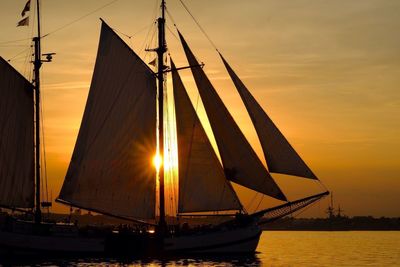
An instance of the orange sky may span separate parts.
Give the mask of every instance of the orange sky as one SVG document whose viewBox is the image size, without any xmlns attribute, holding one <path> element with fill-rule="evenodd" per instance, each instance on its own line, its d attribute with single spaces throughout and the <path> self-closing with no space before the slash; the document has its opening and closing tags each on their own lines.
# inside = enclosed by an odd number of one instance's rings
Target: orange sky
<svg viewBox="0 0 400 267">
<path fill-rule="evenodd" d="M 323 182 L 335 195 L 335 199 L 349 215 L 400 216 L 400 90 L 400 37 L 398 33 L 400 5 L 398 0 L 333 1 L 311 0 L 280 1 L 264 0 L 243 1 L 237 0 L 201 1 L 185 0 L 187 4 L 213 41 L 250 90 L 298 152 Z M 42 75 L 44 107 L 45 138 L 49 181 L 54 199 L 58 195 L 75 142 L 88 92 L 98 44 L 101 17 L 119 32 L 135 36 L 131 39 L 121 36 L 148 63 L 154 56 L 144 51 L 145 44 L 152 44 L 147 28 L 155 19 L 158 5 L 155 0 L 120 0 L 105 8 L 44 38 L 42 52 L 57 52 L 53 64 L 44 63 Z M 198 58 L 206 64 L 205 70 L 237 122 L 262 159 L 262 150 L 245 109 L 216 52 L 185 11 L 177 0 L 168 0 L 167 5 L 176 23 Z M 11 40 L 30 38 L 33 26 L 15 28 L 26 0 L 1 0 L 0 5 L 0 55 L 6 59 L 12 58 L 31 44 L 29 40 L 5 43 Z M 43 33 L 51 32 L 112 1 L 110 0 L 89 0 L 81 1 L 43 0 Z M 280 176 L 276 179 L 290 199 L 306 196 L 310 192 L 317 192 L 318 188 L 309 180 Z M 177 39 L 168 30 L 167 39 L 171 54 L 178 66 L 185 66 L 187 63 Z M 10 63 L 25 76 L 30 77 L 30 65 L 25 62 L 29 53 L 25 50 Z M 182 71 L 182 75 L 192 100 L 196 100 L 197 92 L 189 71 Z M 323 216 L 327 203 L 323 201 L 305 214 L 311 216 Z M 245 191 L 243 201 L 247 204 L 253 195 Z M 271 205 L 270 199 L 265 198 L 261 206 Z M 204 110 L 199 108 L 200 117 L 204 120 Z M 173 31 L 173 24 L 168 17 L 169 28 Z M 54 211 L 60 211 L 61 207 L 55 204 Z"/>
</svg>

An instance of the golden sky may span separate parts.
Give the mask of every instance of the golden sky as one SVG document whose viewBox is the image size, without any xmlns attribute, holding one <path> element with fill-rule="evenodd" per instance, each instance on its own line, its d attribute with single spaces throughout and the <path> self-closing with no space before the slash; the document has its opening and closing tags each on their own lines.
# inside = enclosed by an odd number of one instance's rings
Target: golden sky
<svg viewBox="0 0 400 267">
<path fill-rule="evenodd" d="M 266 111 L 313 171 L 333 193 L 347 215 L 400 216 L 400 84 L 400 2 L 396 0 L 330 1 L 320 0 L 255 0 L 249 1 L 233 0 L 203 1 L 184 0 L 212 40 Z M 53 63 L 44 64 L 42 74 L 44 109 L 45 137 L 49 182 L 53 198 L 58 195 L 73 149 L 85 105 L 97 50 L 101 17 L 118 32 L 134 36 L 130 39 L 120 36 L 148 63 L 154 56 L 144 51 L 145 46 L 152 43 L 148 29 L 157 16 L 158 0 L 120 0 L 56 32 L 50 33 L 112 1 L 110 0 L 42 0 L 42 34 L 51 33 L 43 39 L 42 53 L 57 52 Z M 256 134 L 238 94 L 215 50 L 181 6 L 178 0 L 168 0 L 167 6 L 174 20 L 198 58 L 206 64 L 205 69 L 224 102 L 259 155 L 264 160 Z M 10 63 L 25 76 L 30 77 L 31 66 L 25 62 L 30 40 L 8 43 L 7 41 L 32 37 L 32 27 L 15 27 L 26 0 L 0 0 L 0 55 L 6 59 L 14 58 Z M 310 180 L 275 175 L 284 192 L 293 200 L 319 190 Z M 167 40 L 171 55 L 177 66 L 185 66 L 187 63 L 180 45 L 175 36 L 167 30 Z M 192 100 L 197 99 L 197 92 L 189 71 L 182 71 L 182 75 Z M 323 216 L 327 203 L 323 201 L 305 214 L 311 216 Z M 245 205 L 253 195 L 243 191 Z M 270 199 L 265 198 L 260 206 L 272 205 Z M 169 28 L 173 31 L 173 22 L 167 17 Z M 204 110 L 199 107 L 199 115 L 204 119 Z M 57 203 L 53 211 L 64 210 Z"/>
</svg>

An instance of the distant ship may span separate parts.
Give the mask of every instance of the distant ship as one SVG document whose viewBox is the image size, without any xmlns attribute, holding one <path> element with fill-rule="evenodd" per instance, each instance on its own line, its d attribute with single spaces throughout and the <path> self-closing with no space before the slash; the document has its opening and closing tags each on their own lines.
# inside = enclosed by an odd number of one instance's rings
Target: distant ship
<svg viewBox="0 0 400 267">
<path fill-rule="evenodd" d="M 290 202 L 269 173 L 279 173 L 320 181 L 300 157 L 265 112 L 220 53 L 221 58 L 250 116 L 259 138 L 268 167 L 264 166 L 224 104 L 182 35 L 178 32 L 189 66 L 177 68 L 171 58 L 167 66 L 165 30 L 165 1 L 161 0 L 161 14 L 158 20 L 158 47 L 153 50 L 157 55 L 157 72 L 153 71 L 103 20 L 96 62 L 85 110 L 70 164 L 60 193 L 56 201 L 74 207 L 135 222 L 144 226 L 143 230 L 119 229 L 83 232 L 73 224 L 50 223 L 44 221 L 40 210 L 49 203 L 41 201 L 40 154 L 40 67 L 43 61 L 51 61 L 51 55 L 42 61 L 40 46 L 40 26 L 35 40 L 34 83 L 28 81 L 3 59 L 0 60 L 0 104 L 1 147 L 0 164 L 0 205 L 4 208 L 33 214 L 34 221 L 24 221 L 9 217 L 4 220 L 0 234 L 0 246 L 4 254 L 26 254 L 55 253 L 63 255 L 121 254 L 128 255 L 140 254 L 219 253 L 255 253 L 261 233 L 261 225 L 285 216 L 305 207 L 327 195 L 328 191 Z M 164 153 L 164 98 L 167 73 L 172 73 L 176 123 L 179 171 L 178 216 L 200 214 L 204 216 L 218 213 L 229 217 L 225 222 L 207 227 L 193 229 L 166 224 L 166 206 L 163 165 L 158 171 L 149 163 L 157 152 L 162 160 Z M 188 95 L 178 72 L 187 68 L 191 69 L 195 81 L 216 141 L 221 162 L 211 144 Z M 232 182 L 285 202 L 279 206 L 258 211 L 250 214 L 246 212 L 233 187 Z M 159 178 L 159 200 L 157 205 L 156 182 Z M 39 0 L 35 2 L 39 13 Z"/>
</svg>

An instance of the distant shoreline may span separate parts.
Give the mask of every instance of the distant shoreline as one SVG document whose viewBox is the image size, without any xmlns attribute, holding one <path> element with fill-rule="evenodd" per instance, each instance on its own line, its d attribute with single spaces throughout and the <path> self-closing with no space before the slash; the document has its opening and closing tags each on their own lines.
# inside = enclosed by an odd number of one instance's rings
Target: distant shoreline
<svg viewBox="0 0 400 267">
<path fill-rule="evenodd" d="M 379 218 L 375 218 L 371 216 L 357 216 L 352 218 L 344 216 L 335 216 L 331 218 L 284 218 L 272 223 L 266 224 L 262 227 L 263 230 L 276 231 L 400 231 L 400 218 L 389 218 L 383 217 Z"/>
<path fill-rule="evenodd" d="M 334 216 L 330 218 L 298 218 L 286 217 L 273 222 L 267 223 L 261 226 L 263 231 L 400 231 L 400 217 L 394 218 L 389 218 L 385 217 L 377 218 L 370 216 L 357 216 L 353 217 L 341 216 Z M 58 214 L 52 213 L 48 214 L 44 213 L 43 215 L 46 220 L 56 222 L 70 222 L 81 226 L 92 225 L 114 225 L 131 224 L 133 223 L 101 215 L 82 214 L 76 213 L 70 214 Z M 180 218 L 179 220 L 175 217 L 166 217 L 169 224 L 187 223 L 194 226 L 197 225 L 218 224 L 218 219 L 215 217 L 204 217 Z M 0 219 L 5 216 L 6 213 L 0 213 Z M 20 215 L 21 219 L 24 219 L 24 215 Z M 230 219 L 227 216 L 224 220 Z"/>
<path fill-rule="evenodd" d="M 275 232 L 283 231 L 304 232 L 311 232 L 309 231 L 318 232 L 363 232 L 361 231 L 370 232 L 396 232 L 400 231 L 400 229 L 389 230 L 369 229 L 359 229 L 361 230 L 353 229 L 341 229 L 322 230 L 318 229 L 303 229 L 305 230 L 297 229 L 265 229 L 263 228 L 262 232 L 266 232 L 277 231 Z"/>
</svg>

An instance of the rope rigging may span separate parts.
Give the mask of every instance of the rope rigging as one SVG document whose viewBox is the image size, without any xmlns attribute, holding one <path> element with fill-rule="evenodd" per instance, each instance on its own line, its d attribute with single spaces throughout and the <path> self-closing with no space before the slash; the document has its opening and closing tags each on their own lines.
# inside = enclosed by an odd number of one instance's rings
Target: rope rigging
<svg viewBox="0 0 400 267">
<path fill-rule="evenodd" d="M 1 40 L 0 45 L 5 44 L 13 43 L 18 42 L 30 40 L 32 40 L 32 38 L 22 38 L 24 39 L 19 39 L 6 41 L 2 41 Z"/>
<path fill-rule="evenodd" d="M 42 93 L 41 95 L 41 101 L 42 105 L 40 106 L 41 126 L 40 124 L 41 132 L 41 143 L 42 153 L 41 162 L 42 160 L 41 166 L 43 166 L 43 168 L 41 168 L 42 173 L 41 177 L 42 181 L 41 186 L 42 184 L 42 196 L 41 200 L 45 205 L 45 209 L 46 207 L 49 214 L 50 207 L 49 203 L 51 203 L 51 199 L 49 199 L 48 182 L 47 160 L 45 140 L 45 132 L 44 123 L 45 125 L 43 112 L 44 106 L 44 97 Z"/>
<path fill-rule="evenodd" d="M 85 18 L 107 7 L 115 3 L 120 0 L 115 0 L 108 2 L 109 3 L 103 5 L 88 13 L 68 23 L 63 25 L 43 35 L 42 38 L 46 37 L 63 29 Z"/>
<path fill-rule="evenodd" d="M 183 1 L 184 0 L 179 0 L 179 1 L 194 21 L 201 31 L 205 36 L 216 51 L 219 51 L 215 44 L 211 39 L 209 36 L 197 20 L 187 6 Z"/>
<path fill-rule="evenodd" d="M 146 37 L 141 47 L 146 47 L 146 42 L 150 39 L 149 43 L 153 44 L 157 31 L 154 20 L 153 20 L 150 25 L 142 28 L 132 35 L 125 34 L 116 29 L 112 29 L 116 32 L 130 39 L 135 35 L 148 29 Z M 41 126 L 41 130 L 43 150 L 43 157 L 42 157 L 44 169 L 41 170 L 45 172 L 41 179 L 45 179 L 45 183 L 42 183 L 42 189 L 45 185 L 46 190 L 42 190 L 42 194 L 46 194 L 46 198 L 48 201 L 47 175 L 46 156 L 46 151 L 44 145 L 43 109 L 42 106 L 40 110 L 42 122 Z M 58 28 L 45 34 L 42 38 L 46 37 L 64 29 L 65 28 L 85 18 L 98 11 L 115 3 L 120 0 L 114 0 L 110 2 Z M 171 118 L 170 112 L 168 108 L 168 99 L 166 93 L 165 97 L 167 122 L 166 132 L 165 136 L 169 138 L 168 143 L 166 144 L 168 156 L 170 160 L 174 157 L 172 154 L 172 141 L 171 139 L 173 134 L 171 129 L 168 129 L 168 122 Z M 215 44 L 208 35 L 203 28 L 190 11 L 183 0 L 179 0 L 182 5 L 194 21 L 204 35 L 217 52 L 219 51 Z M 177 210 L 177 208 L 174 203 L 174 199 L 176 195 L 174 183 L 175 181 L 175 175 L 171 167 L 169 171 L 171 184 L 170 191 L 171 200 L 170 207 L 173 212 Z M 120 96 L 120 92 L 117 92 L 116 96 L 106 117 L 104 120 L 102 125 L 97 133 L 101 132 L 103 125 L 108 120 L 108 115 L 114 107 L 116 101 Z M 8 60 L 9 61 L 20 58 L 18 57 L 29 49 L 32 50 L 32 47 L 30 46 Z M 11 43 L 26 40 L 32 40 L 28 38 L 29 39 L 22 39 L 3 42 L 3 44 Z M 176 24 L 169 11 L 166 10 L 167 13 L 176 28 L 177 28 Z M 166 27 L 175 38 L 179 39 L 167 25 Z M 264 198 L 263 194 L 256 208 L 257 211 L 261 203 Z M 199 94 L 198 92 L 195 110 L 197 110 L 199 99 Z M 250 203 L 252 205 L 259 193 L 255 193 L 257 194 Z M 326 189 L 325 185 L 320 181 L 318 182 Z M 150 54 L 145 52 L 144 59 Z M 164 89 L 167 90 L 167 86 L 165 81 Z M 146 50 L 141 49 L 139 54 Z M 25 58 L 25 62 L 28 58 L 29 54 Z M 96 135 L 92 143 L 98 137 Z M 173 115 L 175 110 L 173 105 Z M 92 149 L 90 145 L 88 150 Z M 13 45 L 16 46 L 23 46 L 21 45 Z"/>
<path fill-rule="evenodd" d="M 31 47 L 27 47 L 29 48 L 26 48 L 19 52 L 15 55 L 7 60 L 9 62 L 10 62 L 15 59 L 17 58 L 21 58 L 17 56 L 19 56 L 25 52 L 31 49 Z M 25 55 L 24 56 L 25 58 Z"/>
</svg>

